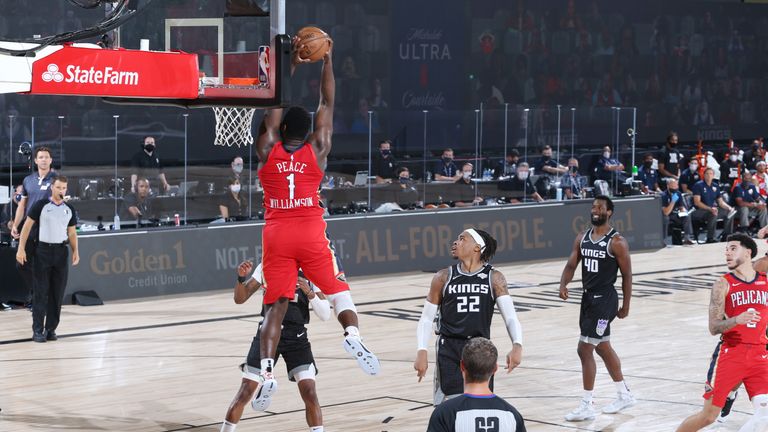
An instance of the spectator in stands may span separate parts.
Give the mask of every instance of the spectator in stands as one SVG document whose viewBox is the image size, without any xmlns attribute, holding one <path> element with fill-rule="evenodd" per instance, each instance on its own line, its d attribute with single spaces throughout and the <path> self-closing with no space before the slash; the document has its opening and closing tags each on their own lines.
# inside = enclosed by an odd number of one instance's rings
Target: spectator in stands
<svg viewBox="0 0 768 432">
<path fill-rule="evenodd" d="M 240 181 L 235 177 L 231 177 L 228 183 L 228 190 L 219 203 L 219 211 L 223 219 L 227 221 L 233 221 L 246 220 L 248 217 L 248 203 L 246 195 L 241 189 Z"/>
<path fill-rule="evenodd" d="M 135 192 L 126 194 L 123 200 L 123 215 L 136 220 L 139 225 L 143 221 L 147 221 L 157 218 L 157 214 L 153 208 L 153 201 L 150 195 L 150 184 L 148 179 L 144 177 L 139 177 L 136 181 Z"/>
<path fill-rule="evenodd" d="M 641 189 L 644 194 L 651 194 L 660 191 L 658 171 L 653 168 L 654 159 L 652 153 L 645 153 L 643 163 L 639 169 L 637 179 L 642 182 Z"/>
<path fill-rule="evenodd" d="M 494 169 L 493 175 L 496 180 L 502 177 L 507 177 L 514 176 L 516 173 L 517 166 L 519 159 L 519 151 L 513 149 L 508 152 L 504 160 L 499 161 L 497 165 Z"/>
<path fill-rule="evenodd" d="M 462 163 L 461 172 L 461 176 L 455 183 L 460 186 L 463 191 L 462 196 L 468 195 L 467 191 L 474 195 L 476 193 L 475 189 L 475 185 L 472 181 L 473 173 L 473 165 L 469 162 Z M 454 202 L 454 207 L 466 207 L 480 205 L 483 201 L 482 197 L 475 195 L 472 201 L 458 201 Z"/>
<path fill-rule="evenodd" d="M 529 176 L 529 166 L 527 162 L 522 162 L 518 164 L 516 176 L 510 178 L 499 182 L 497 187 L 501 190 L 510 192 L 509 197 L 511 203 L 528 202 L 532 200 L 538 202 L 545 201 L 537 192 Z"/>
<path fill-rule="evenodd" d="M 734 146 L 728 155 L 728 158 L 721 162 L 720 167 L 720 182 L 722 187 L 727 191 L 732 191 L 737 184 L 741 182 L 745 168 L 744 164 L 739 158 L 740 150 Z"/>
<path fill-rule="evenodd" d="M 378 153 L 374 154 L 372 162 L 372 170 L 376 183 L 392 183 L 395 178 L 396 180 L 398 169 L 398 165 L 392 153 L 392 142 L 389 140 L 382 140 L 379 144 Z"/>
<path fill-rule="evenodd" d="M 148 179 L 153 178 L 157 178 L 160 183 L 160 191 L 164 192 L 168 191 L 169 187 L 162 165 L 156 151 L 156 139 L 152 136 L 147 136 L 143 138 L 142 149 L 133 156 L 131 163 L 132 170 L 131 179 L 131 192 L 136 192 L 136 182 L 139 177 L 143 177 Z"/>
<path fill-rule="evenodd" d="M 748 234 L 750 225 L 750 218 L 757 218 L 759 225 L 758 229 L 764 227 L 768 221 L 768 211 L 766 211 L 766 204 L 753 181 L 753 177 L 750 171 L 746 170 L 744 173 L 742 182 L 734 188 L 733 194 L 739 218 L 739 230 Z"/>
<path fill-rule="evenodd" d="M 584 197 L 584 189 L 587 184 L 586 178 L 580 175 L 578 170 L 579 166 L 578 159 L 574 158 L 570 158 L 568 162 L 568 171 L 561 179 L 561 186 L 563 189 L 566 199 L 578 199 Z"/>
<path fill-rule="evenodd" d="M 379 115 L 375 113 L 371 115 L 369 115 L 370 108 L 367 99 L 363 98 L 359 98 L 358 105 L 352 120 L 349 130 L 350 133 L 368 133 L 370 124 L 373 133 L 378 133 L 380 130 L 379 121 L 378 119 Z"/>
<path fill-rule="evenodd" d="M 534 166 L 535 171 L 534 172 L 541 175 L 547 175 L 553 178 L 566 173 L 568 169 L 552 158 L 552 149 L 550 145 L 545 145 L 542 150 L 542 155 L 536 162 Z"/>
<path fill-rule="evenodd" d="M 440 181 L 458 181 L 462 176 L 461 172 L 457 168 L 454 162 L 454 151 L 450 148 L 443 149 L 441 160 L 434 165 L 433 171 L 435 180 Z"/>
<path fill-rule="evenodd" d="M 713 182 L 714 178 L 714 171 L 711 167 L 707 167 L 704 173 L 704 179 L 696 183 L 693 188 L 693 201 L 696 209 L 692 215 L 692 221 L 696 223 L 706 224 L 707 232 L 707 243 L 715 243 L 715 232 L 717 219 L 720 213 L 718 209 L 723 210 L 728 214 L 734 209 L 726 203 L 720 195 L 721 188 L 717 183 Z M 726 219 L 725 230 L 725 235 L 729 234 L 732 230 L 731 223 Z"/>
<path fill-rule="evenodd" d="M 680 167 L 683 161 L 683 155 L 676 148 L 678 144 L 678 134 L 672 130 L 667 137 L 665 148 L 659 158 L 658 165 L 658 172 L 662 178 L 668 177 L 669 178 L 679 179 L 681 172 Z"/>
<path fill-rule="evenodd" d="M 231 167 L 231 171 L 227 177 L 227 179 L 233 178 L 243 179 L 241 178 L 244 168 L 244 159 L 240 156 L 235 156 L 232 160 L 230 165 Z"/>
<path fill-rule="evenodd" d="M 755 183 L 761 196 L 765 199 L 768 199 L 768 176 L 766 173 L 766 169 L 767 165 L 765 161 L 761 161 L 756 163 L 756 172 L 753 176 L 753 180 Z"/>
<path fill-rule="evenodd" d="M 708 104 L 707 100 L 702 100 L 697 106 L 693 121 L 693 126 L 701 126 L 714 125 L 714 121 L 713 117 L 709 111 Z"/>
<path fill-rule="evenodd" d="M 603 152 L 595 167 L 595 180 L 604 180 L 610 182 L 616 179 L 621 182 L 627 179 L 623 172 L 625 166 L 615 158 L 612 158 L 611 150 L 610 146 L 603 146 Z"/>
<path fill-rule="evenodd" d="M 398 183 L 402 189 L 406 189 L 413 188 L 414 184 L 413 180 L 411 178 L 409 168 L 402 166 L 397 169 L 397 175 Z"/>
<path fill-rule="evenodd" d="M 605 73 L 597 88 L 593 96 L 592 103 L 593 106 L 602 107 L 611 107 L 624 104 L 623 103 L 618 91 L 614 88 L 613 81 L 610 73 Z M 610 50 L 612 53 L 613 49 L 611 44 Z M 600 40 L 602 41 L 603 37 L 601 36 Z"/>
<path fill-rule="evenodd" d="M 679 181 L 680 187 L 683 193 L 688 193 L 692 191 L 693 185 L 697 182 L 701 180 L 699 169 L 698 160 L 692 159 L 689 164 L 687 168 L 681 172 Z"/>
<path fill-rule="evenodd" d="M 685 234 L 681 242 L 685 245 L 692 245 L 693 231 L 691 217 L 682 194 L 680 193 L 678 181 L 674 179 L 670 179 L 667 185 L 667 189 L 662 195 L 662 212 L 664 220 L 664 227 L 671 226 L 680 229 Z M 667 233 L 665 229 L 664 233 L 665 237 Z"/>
<path fill-rule="evenodd" d="M 746 151 L 743 157 L 743 160 L 748 170 L 755 170 L 756 166 L 759 161 L 765 161 L 765 151 L 763 148 L 763 142 L 759 139 L 754 139 L 750 150 Z"/>
</svg>

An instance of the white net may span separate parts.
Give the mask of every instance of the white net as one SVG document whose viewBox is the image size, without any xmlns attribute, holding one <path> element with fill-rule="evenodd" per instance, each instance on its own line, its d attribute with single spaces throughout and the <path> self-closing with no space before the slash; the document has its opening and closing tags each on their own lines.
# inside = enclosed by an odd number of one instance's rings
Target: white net
<svg viewBox="0 0 768 432">
<path fill-rule="evenodd" d="M 235 144 L 239 147 L 253 144 L 252 125 L 252 120 L 255 112 L 254 108 L 217 107 L 213 107 L 216 120 L 215 135 L 214 145 L 223 146 L 231 146 Z"/>
</svg>

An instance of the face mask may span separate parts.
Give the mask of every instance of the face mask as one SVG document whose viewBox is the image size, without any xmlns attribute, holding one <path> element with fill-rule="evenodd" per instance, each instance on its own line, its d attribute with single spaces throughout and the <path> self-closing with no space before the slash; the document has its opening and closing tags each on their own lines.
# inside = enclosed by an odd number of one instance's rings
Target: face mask
<svg viewBox="0 0 768 432">
<path fill-rule="evenodd" d="M 390 155 L 391 154 L 391 150 L 381 150 L 381 152 L 382 156 L 386 156 L 385 157 Z"/>
<path fill-rule="evenodd" d="M 551 156 L 545 155 L 543 155 L 543 159 L 546 161 L 550 160 L 551 158 Z"/>
<path fill-rule="evenodd" d="M 672 142 L 668 143 L 668 144 L 670 148 L 674 148 L 676 145 L 676 143 L 673 143 Z"/>
<path fill-rule="evenodd" d="M 647 168 L 651 168 L 653 164 L 653 161 L 644 161 L 644 166 Z"/>
<path fill-rule="evenodd" d="M 463 172 L 462 174 L 464 179 L 468 179 L 471 178 L 472 174 L 471 172 Z"/>
<path fill-rule="evenodd" d="M 698 169 L 698 165 L 696 164 L 689 164 L 689 168 L 691 172 L 696 172 Z"/>
<path fill-rule="evenodd" d="M 155 149 L 155 145 L 153 144 L 146 144 L 145 143 L 144 148 L 147 152 L 151 152 Z"/>
<path fill-rule="evenodd" d="M 520 171 L 522 172 L 518 172 L 517 175 L 520 180 L 526 180 L 528 177 L 529 173 L 526 171 Z"/>
<path fill-rule="evenodd" d="M 604 152 L 603 155 L 604 158 L 609 159 L 611 155 L 611 153 L 609 152 Z"/>
<path fill-rule="evenodd" d="M 574 166 L 570 166 L 569 169 L 571 173 L 576 173 L 578 171 L 578 167 Z"/>
<path fill-rule="evenodd" d="M 407 177 L 400 177 L 399 179 L 400 183 L 407 183 L 409 180 L 409 178 Z"/>
<path fill-rule="evenodd" d="M 240 174 L 243 170 L 243 166 L 241 165 L 234 165 L 233 170 L 235 173 Z"/>
<path fill-rule="evenodd" d="M 241 185 L 237 184 L 233 184 L 235 185 L 231 185 L 230 188 L 233 193 L 239 193 L 241 189 Z"/>
<path fill-rule="evenodd" d="M 453 158 L 446 157 L 442 157 L 442 161 L 446 164 L 448 164 L 452 162 Z"/>
<path fill-rule="evenodd" d="M 736 162 L 738 159 L 738 155 L 732 154 L 729 158 L 731 162 Z"/>
<path fill-rule="evenodd" d="M 22 195 L 20 194 L 16 194 L 14 197 L 14 198 L 17 203 L 21 201 Z"/>
</svg>

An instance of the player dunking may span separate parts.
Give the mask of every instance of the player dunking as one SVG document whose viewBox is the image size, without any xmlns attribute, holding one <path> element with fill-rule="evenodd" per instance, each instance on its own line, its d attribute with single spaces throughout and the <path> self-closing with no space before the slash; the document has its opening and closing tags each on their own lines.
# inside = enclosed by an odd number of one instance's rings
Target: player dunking
<svg viewBox="0 0 768 432">
<path fill-rule="evenodd" d="M 754 416 L 741 428 L 740 432 L 764 431 L 768 424 L 768 356 L 766 352 L 768 320 L 768 279 L 764 273 L 755 270 L 751 261 L 757 254 L 757 245 L 747 234 L 738 233 L 728 236 L 725 255 L 729 273 L 719 278 L 713 285 L 709 309 L 709 329 L 712 335 L 722 334 L 717 358 L 712 364 L 704 394 L 704 407 L 700 412 L 685 419 L 676 431 L 681 432 L 697 431 L 714 422 L 725 402 L 727 394 L 742 381 L 754 405 Z"/>
<path fill-rule="evenodd" d="M 264 280 L 267 287 L 264 299 L 267 309 L 262 327 L 260 350 L 262 377 L 265 383 L 264 391 L 275 392 L 277 387 L 272 371 L 282 323 L 290 300 L 294 297 L 297 269 L 302 268 L 306 277 L 324 292 L 333 306 L 338 319 L 345 332 L 344 349 L 358 361 L 358 365 L 368 374 L 378 374 L 380 366 L 377 357 L 366 348 L 361 339 L 358 327 L 358 317 L 347 284 L 338 268 L 326 234 L 326 224 L 323 218 L 324 209 L 320 206 L 318 191 L 324 175 L 328 155 L 331 149 L 335 88 L 330 47 L 323 59 L 320 90 L 320 100 L 315 119 L 315 130 L 310 136 L 311 118 L 307 109 L 296 106 L 290 107 L 283 116 L 283 109 L 266 110 L 256 143 L 261 166 L 258 173 L 264 192 L 265 224 L 262 235 Z M 294 38 L 294 51 L 292 67 L 303 61 L 298 56 L 298 39 Z"/>
<path fill-rule="evenodd" d="M 278 354 L 284 358 L 290 379 L 297 382 L 300 394 L 305 404 L 306 420 L 311 432 L 320 432 L 324 431 L 321 409 L 316 392 L 315 379 L 317 372 L 305 325 L 309 323 L 309 306 L 323 322 L 331 317 L 330 305 L 323 295 L 305 279 L 299 275 L 294 298 L 289 303 L 288 310 L 284 319 L 281 337 L 278 347 Z M 265 411 L 271 402 L 271 398 L 266 386 L 259 387 L 260 381 L 260 331 L 253 339 L 245 364 L 240 365 L 244 375 L 240 388 L 228 409 L 220 432 L 234 432 L 241 418 L 245 407 L 249 402 L 256 411 Z M 245 261 L 238 266 L 238 279 L 234 292 L 234 299 L 237 304 L 244 303 L 263 286 L 262 265 L 258 265 L 254 271 L 251 261 Z"/>
<path fill-rule="evenodd" d="M 611 199 L 605 196 L 598 196 L 594 198 L 591 210 L 591 222 L 593 227 L 575 237 L 573 249 L 561 276 L 559 295 L 565 301 L 569 296 L 567 285 L 573 278 L 575 271 L 581 260 L 583 292 L 581 303 L 580 322 L 580 339 L 577 350 L 581 362 L 584 394 L 580 406 L 565 416 L 567 421 L 580 421 L 594 418 L 596 414 L 593 401 L 593 392 L 596 373 L 595 350 L 603 360 L 609 373 L 617 388 L 618 398 L 601 410 L 605 413 L 615 413 L 634 404 L 635 400 L 624 381 L 620 360 L 610 343 L 610 323 L 617 317 L 623 319 L 628 315 L 632 288 L 632 275 L 630 255 L 627 241 L 608 223 L 614 211 L 614 205 Z M 623 299 L 622 306 L 618 308 L 618 295 L 614 286 L 617 276 L 617 271 L 621 271 Z"/>
<path fill-rule="evenodd" d="M 438 405 L 445 400 L 461 395 L 465 389 L 460 365 L 462 350 L 470 339 L 479 336 L 490 339 L 490 327 L 495 305 L 499 307 L 514 348 L 506 355 L 507 372 L 511 372 L 520 363 L 522 354 L 522 330 L 516 314 L 514 304 L 509 294 L 505 277 L 488 263 L 495 253 L 497 242 L 483 230 L 467 229 L 460 234 L 451 247 L 451 255 L 458 260 L 457 264 L 439 271 L 433 278 L 417 329 L 417 353 L 414 365 L 419 381 L 425 376 L 428 366 L 428 347 L 433 322 L 439 310 L 439 334 L 437 346 L 434 388 L 434 404 Z"/>
</svg>

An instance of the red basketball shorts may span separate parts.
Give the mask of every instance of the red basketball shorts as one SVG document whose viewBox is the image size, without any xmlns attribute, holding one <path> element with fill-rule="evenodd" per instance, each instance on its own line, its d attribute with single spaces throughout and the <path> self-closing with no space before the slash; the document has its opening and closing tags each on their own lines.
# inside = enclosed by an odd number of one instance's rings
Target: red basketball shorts
<svg viewBox="0 0 768 432">
<path fill-rule="evenodd" d="M 296 287 L 298 270 L 301 269 L 306 277 L 326 295 L 338 293 L 350 289 L 344 278 L 344 274 L 340 269 L 326 233 L 326 223 L 323 219 L 315 217 L 301 217 L 297 218 L 283 218 L 270 220 L 265 224 L 262 235 L 263 272 L 266 289 L 264 304 L 272 304 L 281 297 L 293 299 Z"/>
<path fill-rule="evenodd" d="M 762 394 L 768 394 L 768 352 L 765 345 L 756 345 L 742 344 L 731 346 L 720 344 L 718 352 L 713 356 L 703 399 L 712 399 L 712 404 L 718 407 L 723 407 L 728 393 L 738 384 L 743 382 L 750 398 Z"/>
</svg>

